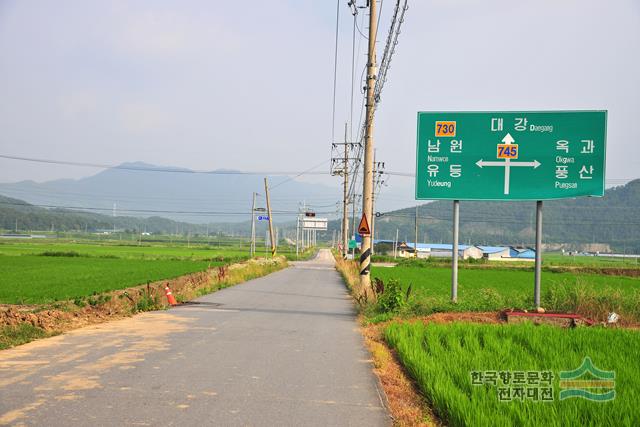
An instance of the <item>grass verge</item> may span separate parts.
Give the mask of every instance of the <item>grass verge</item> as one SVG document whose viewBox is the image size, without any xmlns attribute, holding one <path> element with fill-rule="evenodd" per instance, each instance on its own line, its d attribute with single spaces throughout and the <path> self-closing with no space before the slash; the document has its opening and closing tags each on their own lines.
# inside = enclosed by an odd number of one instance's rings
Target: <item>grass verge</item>
<svg viewBox="0 0 640 427">
<path fill-rule="evenodd" d="M 49 332 L 44 329 L 25 322 L 17 325 L 8 325 L 0 327 L 0 350 L 2 350 L 38 339 L 54 335 L 54 333 Z"/>
</svg>

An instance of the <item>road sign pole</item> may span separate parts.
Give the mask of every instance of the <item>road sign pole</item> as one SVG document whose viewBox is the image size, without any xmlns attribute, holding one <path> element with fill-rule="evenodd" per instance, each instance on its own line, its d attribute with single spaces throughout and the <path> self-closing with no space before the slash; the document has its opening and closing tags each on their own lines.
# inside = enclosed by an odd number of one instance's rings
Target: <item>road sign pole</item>
<svg viewBox="0 0 640 427">
<path fill-rule="evenodd" d="M 536 308 L 540 308 L 540 292 L 541 274 L 542 252 L 542 215 L 543 201 L 536 201 L 536 240 L 535 267 L 535 276 L 534 299 Z"/>
<path fill-rule="evenodd" d="M 459 200 L 453 200 L 453 235 L 452 258 L 452 275 L 451 294 L 451 298 L 452 302 L 457 303 L 458 273 L 458 252 L 459 230 Z"/>
</svg>

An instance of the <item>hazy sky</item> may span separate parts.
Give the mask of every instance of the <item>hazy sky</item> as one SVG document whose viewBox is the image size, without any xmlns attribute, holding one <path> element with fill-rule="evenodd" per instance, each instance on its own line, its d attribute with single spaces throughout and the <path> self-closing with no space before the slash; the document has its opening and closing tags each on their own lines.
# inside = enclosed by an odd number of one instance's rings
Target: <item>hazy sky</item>
<svg viewBox="0 0 640 427">
<path fill-rule="evenodd" d="M 0 1 L 0 154 L 113 164 L 135 161 L 200 169 L 232 168 L 246 170 L 305 170 L 330 156 L 335 1 L 285 0 L 235 2 L 221 1 Z M 377 115 L 376 142 L 378 159 L 386 161 L 388 170 L 414 173 L 416 110 L 496 110 L 609 109 L 607 180 L 640 177 L 640 0 L 542 0 L 532 1 L 412 0 Z M 344 0 L 341 4 L 341 21 L 336 135 L 342 136 L 342 125 L 349 117 L 352 18 Z M 97 171 L 84 168 L 39 165 L 0 159 L 0 182 L 86 176 Z M 406 205 L 412 200 L 413 179 L 392 177 L 380 197 Z M 379 41 L 385 40 L 393 0 L 383 3 Z M 356 75 L 360 77 L 366 45 L 362 39 Z M 315 177 L 306 178 L 338 187 L 338 178 Z M 357 92 L 355 117 L 359 115 L 360 97 Z"/>
</svg>

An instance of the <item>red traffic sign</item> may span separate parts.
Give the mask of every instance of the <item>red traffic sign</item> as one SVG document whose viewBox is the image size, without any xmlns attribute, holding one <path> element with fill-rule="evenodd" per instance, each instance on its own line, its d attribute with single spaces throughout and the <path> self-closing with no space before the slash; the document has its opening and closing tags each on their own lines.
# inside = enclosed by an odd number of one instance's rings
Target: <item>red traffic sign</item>
<svg viewBox="0 0 640 427">
<path fill-rule="evenodd" d="M 369 225 L 366 217 L 364 213 L 363 213 L 358 229 L 358 233 L 363 236 L 370 236 L 371 233 Z"/>
</svg>

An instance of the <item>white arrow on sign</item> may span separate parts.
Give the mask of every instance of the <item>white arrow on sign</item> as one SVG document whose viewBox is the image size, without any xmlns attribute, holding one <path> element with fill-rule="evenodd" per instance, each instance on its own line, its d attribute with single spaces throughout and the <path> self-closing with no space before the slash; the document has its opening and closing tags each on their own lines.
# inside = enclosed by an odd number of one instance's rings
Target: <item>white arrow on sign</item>
<svg viewBox="0 0 640 427">
<path fill-rule="evenodd" d="M 532 162 L 519 162 L 515 161 L 513 162 L 508 158 L 503 161 L 485 161 L 481 159 L 475 164 L 482 169 L 485 166 L 490 166 L 505 167 L 504 190 L 505 195 L 509 194 L 510 188 L 510 167 L 533 167 L 534 169 L 540 166 L 542 164 L 536 160 Z M 508 133 L 501 141 L 506 144 L 511 144 L 515 142 L 515 141 L 511 135 Z"/>
<path fill-rule="evenodd" d="M 532 162 L 510 162 L 511 167 L 532 167 L 535 169 L 542 164 L 536 160 Z M 485 166 L 504 166 L 506 162 L 494 161 L 485 161 L 481 159 L 475 164 L 481 168 Z"/>
</svg>

